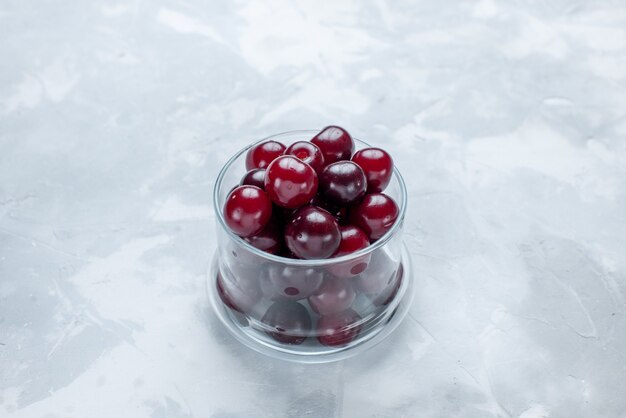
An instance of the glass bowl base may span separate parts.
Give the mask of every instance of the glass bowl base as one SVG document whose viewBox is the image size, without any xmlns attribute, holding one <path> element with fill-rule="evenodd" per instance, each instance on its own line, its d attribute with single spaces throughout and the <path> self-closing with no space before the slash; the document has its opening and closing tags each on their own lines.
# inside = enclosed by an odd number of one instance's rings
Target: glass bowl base
<svg viewBox="0 0 626 418">
<path fill-rule="evenodd" d="M 216 315 L 229 332 L 240 342 L 246 346 L 260 353 L 274 358 L 301 363 L 324 363 L 336 361 L 351 357 L 372 347 L 379 343 L 395 330 L 407 314 L 413 299 L 414 291 L 414 285 L 413 270 L 406 246 L 402 246 L 401 262 L 403 271 L 401 286 L 396 295 L 387 308 L 375 320 L 376 324 L 368 328 L 367 331 L 350 343 L 340 347 L 328 347 L 318 344 L 314 338 L 309 338 L 302 344 L 297 346 L 284 344 L 269 340 L 257 329 L 252 326 L 253 320 L 238 312 L 232 310 L 223 303 L 218 294 L 216 280 L 218 274 L 217 251 L 207 274 L 207 290 L 210 302 Z"/>
</svg>

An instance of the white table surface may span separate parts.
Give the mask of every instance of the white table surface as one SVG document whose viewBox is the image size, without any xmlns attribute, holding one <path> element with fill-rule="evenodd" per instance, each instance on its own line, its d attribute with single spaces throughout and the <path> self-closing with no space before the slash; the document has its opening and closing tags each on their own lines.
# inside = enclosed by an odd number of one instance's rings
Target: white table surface
<svg viewBox="0 0 626 418">
<path fill-rule="evenodd" d="M 87 2 L 77 0 L 58 2 L 2 1 L 0 10 L 0 416 L 61 418 L 124 417 L 626 417 L 626 3 L 620 1 L 501 2 L 315 1 L 220 2 L 180 1 Z M 281 131 L 321 127 L 339 123 L 354 135 L 391 150 L 407 181 L 411 197 L 405 237 L 415 266 L 418 291 L 409 316 L 388 341 L 359 357 L 328 365 L 296 365 L 263 357 L 234 342 L 211 312 L 205 294 L 205 273 L 216 244 L 210 194 L 216 174 L 229 155 L 250 141 Z"/>
</svg>

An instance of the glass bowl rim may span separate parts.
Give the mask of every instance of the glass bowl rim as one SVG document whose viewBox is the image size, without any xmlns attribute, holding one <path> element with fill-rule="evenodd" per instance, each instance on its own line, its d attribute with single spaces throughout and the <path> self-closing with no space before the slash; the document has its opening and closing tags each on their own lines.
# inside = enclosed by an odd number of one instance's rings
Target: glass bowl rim
<svg viewBox="0 0 626 418">
<path fill-rule="evenodd" d="M 245 240 L 232 232 L 225 222 L 219 200 L 220 200 L 219 191 L 226 173 L 236 160 L 254 146 L 264 141 L 275 140 L 279 137 L 298 134 L 314 136 L 320 130 L 292 130 L 274 134 L 249 144 L 237 152 L 224 164 L 219 173 L 213 188 L 213 206 L 220 226 L 234 242 L 257 256 L 269 261 L 301 267 L 334 265 L 350 261 L 369 254 L 384 246 L 400 229 L 405 217 L 408 196 L 404 180 L 394 163 L 393 175 L 398 182 L 402 200 L 397 219 L 393 226 L 378 240 L 364 249 L 335 258 L 317 259 L 292 259 L 268 253 L 253 246 Z M 373 147 L 366 142 L 355 137 L 351 138 L 368 147 Z"/>
</svg>

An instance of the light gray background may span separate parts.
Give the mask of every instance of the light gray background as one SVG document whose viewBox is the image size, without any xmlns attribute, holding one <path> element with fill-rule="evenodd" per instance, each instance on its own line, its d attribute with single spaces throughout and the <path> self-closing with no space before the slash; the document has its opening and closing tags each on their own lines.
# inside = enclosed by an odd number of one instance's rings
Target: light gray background
<svg viewBox="0 0 626 418">
<path fill-rule="evenodd" d="M 0 1 L 0 416 L 19 417 L 399 417 L 626 417 L 626 142 L 626 3 L 622 1 L 322 1 L 206 2 L 14 1 Z M 360 357 L 327 366 L 295 365 L 265 358 L 237 344 L 213 317 L 205 295 L 205 273 L 216 242 L 210 194 L 216 174 L 229 155 L 252 140 L 285 130 L 318 128 L 338 123 L 358 137 L 389 149 L 406 178 L 411 196 L 405 237 L 416 268 L 417 297 L 408 318 L 388 341 Z"/>
</svg>

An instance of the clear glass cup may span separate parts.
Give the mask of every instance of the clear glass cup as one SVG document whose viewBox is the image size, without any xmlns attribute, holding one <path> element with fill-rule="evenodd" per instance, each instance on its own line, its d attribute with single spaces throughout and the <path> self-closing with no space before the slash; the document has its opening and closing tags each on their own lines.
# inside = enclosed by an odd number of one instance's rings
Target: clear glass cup
<svg viewBox="0 0 626 418">
<path fill-rule="evenodd" d="M 217 224 L 217 249 L 208 276 L 208 293 L 216 314 L 231 333 L 242 343 L 262 353 L 287 360 L 303 362 L 327 362 L 349 357 L 381 341 L 398 325 L 408 310 L 413 294 L 413 281 L 410 259 L 402 241 L 402 230 L 407 198 L 405 183 L 396 168 L 391 181 L 384 192 L 395 200 L 399 208 L 399 217 L 387 234 L 363 250 L 337 258 L 314 260 L 291 259 L 267 253 L 254 247 L 230 231 L 225 222 L 222 211 L 227 195 L 238 184 L 245 172 L 245 155 L 252 144 L 234 155 L 224 166 L 218 176 L 213 195 Z M 276 140 L 288 146 L 293 142 L 311 139 L 318 132 L 304 130 L 281 133 L 259 141 Z M 371 146 L 362 141 L 354 139 L 357 150 Z"/>
</svg>

